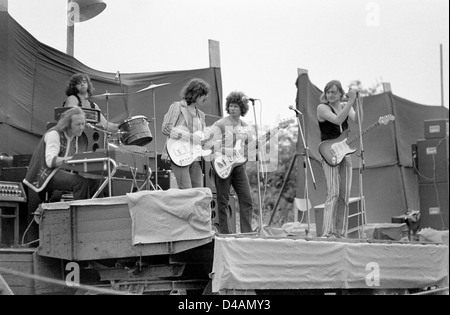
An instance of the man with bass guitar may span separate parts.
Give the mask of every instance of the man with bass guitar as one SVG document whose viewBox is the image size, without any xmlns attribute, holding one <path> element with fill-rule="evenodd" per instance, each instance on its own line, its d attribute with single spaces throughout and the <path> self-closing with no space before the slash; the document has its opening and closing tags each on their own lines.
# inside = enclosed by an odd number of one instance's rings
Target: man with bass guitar
<svg viewBox="0 0 450 315">
<path fill-rule="evenodd" d="M 253 207 L 251 191 L 245 163 L 247 160 L 243 158 L 243 164 L 238 163 L 227 176 L 215 176 L 215 181 L 217 193 L 217 198 L 219 221 L 219 234 L 230 234 L 230 228 L 228 225 L 227 210 L 230 194 L 230 186 L 232 186 L 237 195 L 239 203 L 240 223 L 240 227 L 241 233 L 246 233 L 253 232 L 251 223 L 252 221 Z M 226 99 L 226 108 L 227 116 L 217 121 L 213 124 L 212 129 L 219 128 L 223 138 L 219 147 L 221 158 L 216 158 L 216 162 L 220 163 L 219 159 L 236 158 L 236 154 L 240 154 L 234 148 L 237 141 L 247 142 L 251 141 L 250 136 L 254 134 L 253 128 L 239 118 L 245 116 L 249 110 L 248 100 L 243 92 L 231 92 Z"/>
<path fill-rule="evenodd" d="M 324 210 L 323 227 L 323 237 L 332 237 L 339 238 L 345 236 L 346 232 L 346 219 L 348 215 L 349 203 L 352 181 L 352 164 L 351 157 L 347 154 L 338 165 L 329 165 L 325 159 L 322 160 L 322 167 L 325 174 L 327 185 L 327 196 Z M 328 82 L 320 98 L 321 103 L 317 108 L 317 117 L 321 134 L 321 141 L 324 141 L 337 138 L 349 127 L 348 122 L 349 118 L 357 123 L 358 115 L 352 106 L 356 103 L 357 91 L 352 89 L 346 95 L 339 81 L 333 80 Z M 343 102 L 343 97 L 348 95 L 348 102 Z M 362 107 L 359 117 L 362 119 Z M 356 109 L 359 110 L 359 105 Z"/>
</svg>

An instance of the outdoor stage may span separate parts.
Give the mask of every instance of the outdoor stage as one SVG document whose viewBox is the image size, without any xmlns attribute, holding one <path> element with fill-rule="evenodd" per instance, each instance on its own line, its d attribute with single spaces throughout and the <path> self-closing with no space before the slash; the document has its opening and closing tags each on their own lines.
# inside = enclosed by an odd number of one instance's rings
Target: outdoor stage
<svg viewBox="0 0 450 315">
<path fill-rule="evenodd" d="M 448 245 L 433 243 L 407 243 L 387 241 L 344 239 L 325 239 L 315 238 L 311 240 L 297 237 L 254 237 L 234 235 L 220 235 L 215 238 L 212 291 L 225 294 L 254 292 L 260 290 L 274 290 L 279 292 L 285 290 L 385 290 L 395 289 L 399 290 L 420 289 L 431 287 L 448 287 Z"/>
</svg>

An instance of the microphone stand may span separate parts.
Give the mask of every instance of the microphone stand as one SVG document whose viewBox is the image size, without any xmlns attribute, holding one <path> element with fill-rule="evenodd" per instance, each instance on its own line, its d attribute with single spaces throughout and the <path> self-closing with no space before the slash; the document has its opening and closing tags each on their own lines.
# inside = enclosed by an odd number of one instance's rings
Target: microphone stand
<svg viewBox="0 0 450 315">
<path fill-rule="evenodd" d="M 153 114 L 154 134 L 155 135 L 153 141 L 154 141 L 155 155 L 155 189 L 158 190 L 158 164 L 157 145 L 157 141 L 156 118 L 156 104 L 155 93 L 155 89 L 152 89 L 153 110 Z"/>
<path fill-rule="evenodd" d="M 309 169 L 315 189 L 316 189 L 316 183 L 312 167 L 310 162 L 309 153 L 309 149 L 306 142 L 300 121 L 299 116 L 301 114 L 304 128 L 305 124 L 304 115 L 299 112 L 296 112 L 296 116 L 303 145 L 304 149 L 304 153 L 302 154 L 304 157 L 304 164 L 303 162 L 305 181 L 305 205 L 307 209 L 308 223 L 308 227 L 305 232 L 306 236 L 306 239 L 312 239 L 312 236 L 310 234 L 310 207 L 309 198 L 308 177 L 308 167 Z M 294 215 L 295 222 L 299 221 L 298 220 L 298 211 L 296 208 Z"/>
<path fill-rule="evenodd" d="M 263 220 L 262 205 L 260 176 L 260 164 L 261 162 L 259 158 L 259 153 L 260 149 L 259 144 L 259 133 L 258 129 L 257 118 L 255 108 L 255 100 L 253 99 L 249 99 L 252 103 L 253 110 L 255 122 L 256 139 L 257 139 L 256 143 L 257 147 L 255 151 L 256 152 L 257 174 L 258 193 L 259 209 L 259 236 L 267 236 L 267 235 L 263 228 Z"/>
<path fill-rule="evenodd" d="M 360 238 L 366 239 L 365 227 L 366 221 L 367 223 L 366 215 L 365 200 L 363 192 L 363 181 L 362 174 L 365 168 L 364 149 L 363 141 L 362 136 L 362 124 L 361 117 L 362 105 L 362 101 L 358 94 L 356 100 L 358 120 L 359 132 L 360 148 L 359 163 L 359 188 L 360 196 L 359 194 L 361 205 L 361 227 Z M 348 218 L 347 223 L 348 225 Z"/>
<path fill-rule="evenodd" d="M 109 145 L 107 139 L 108 135 L 104 135 L 104 148 L 106 153 L 107 161 L 108 182 L 108 189 L 109 197 L 113 196 L 112 195 L 112 191 L 111 174 L 110 158 L 109 149 Z M 106 106 L 107 110 L 106 117 L 106 131 L 108 131 L 109 123 L 109 100 L 108 91 L 106 91 Z"/>
</svg>

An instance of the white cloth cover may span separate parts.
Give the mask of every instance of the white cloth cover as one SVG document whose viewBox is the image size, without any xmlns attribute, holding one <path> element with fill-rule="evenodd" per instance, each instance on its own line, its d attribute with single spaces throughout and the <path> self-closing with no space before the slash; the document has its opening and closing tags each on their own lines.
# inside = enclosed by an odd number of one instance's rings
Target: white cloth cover
<svg viewBox="0 0 450 315">
<path fill-rule="evenodd" d="M 447 281 L 448 246 L 440 244 L 419 244 L 343 242 L 323 241 L 307 241 L 303 239 L 273 238 L 251 238 L 215 237 L 212 290 L 217 293 L 221 290 L 288 289 L 351 289 L 355 288 L 376 289 L 386 289 L 421 288 L 434 285 L 445 285 Z M 373 266 L 379 266 L 379 286 L 368 286 L 366 280 L 371 278 L 371 274 Z"/>
<path fill-rule="evenodd" d="M 214 234 L 211 227 L 211 206 L 212 194 L 210 188 L 194 188 L 190 189 L 171 189 L 164 191 L 144 191 L 127 194 L 128 203 L 132 222 L 132 245 L 200 239 L 210 237 Z"/>
</svg>

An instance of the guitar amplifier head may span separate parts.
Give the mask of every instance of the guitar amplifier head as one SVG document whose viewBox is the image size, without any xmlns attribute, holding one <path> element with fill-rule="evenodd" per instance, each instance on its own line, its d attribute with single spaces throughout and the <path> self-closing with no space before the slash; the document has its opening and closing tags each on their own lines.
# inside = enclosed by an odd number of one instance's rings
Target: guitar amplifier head
<svg viewBox="0 0 450 315">
<path fill-rule="evenodd" d="M 27 202 L 27 199 L 22 183 L 18 182 L 14 182 L 0 181 L 0 201 L 21 202 Z"/>
</svg>

